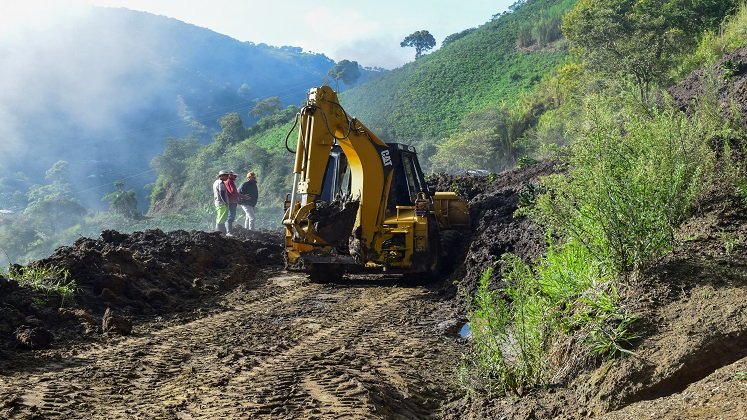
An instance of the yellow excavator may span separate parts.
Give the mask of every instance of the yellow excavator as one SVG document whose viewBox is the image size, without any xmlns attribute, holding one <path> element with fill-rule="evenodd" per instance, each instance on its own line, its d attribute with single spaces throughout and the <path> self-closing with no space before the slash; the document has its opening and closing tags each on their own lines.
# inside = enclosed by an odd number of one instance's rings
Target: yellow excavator
<svg viewBox="0 0 747 420">
<path fill-rule="evenodd" d="M 459 239 L 470 227 L 468 204 L 453 192 L 431 192 L 425 180 L 414 148 L 400 143 L 385 143 L 358 120 L 348 115 L 340 104 L 336 93 L 327 85 L 309 90 L 306 103 L 297 116 L 298 136 L 295 152 L 285 145 L 295 156 L 292 189 L 286 197 L 283 223 L 285 227 L 285 261 L 287 270 L 307 272 L 312 282 L 335 282 L 345 273 L 376 272 L 398 273 L 429 278 L 438 276 L 445 263 L 454 257 Z"/>
</svg>

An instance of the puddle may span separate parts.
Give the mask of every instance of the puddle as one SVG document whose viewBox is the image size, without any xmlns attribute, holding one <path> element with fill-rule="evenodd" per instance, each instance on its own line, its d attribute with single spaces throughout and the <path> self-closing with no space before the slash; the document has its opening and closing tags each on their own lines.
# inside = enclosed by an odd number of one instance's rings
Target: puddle
<svg viewBox="0 0 747 420">
<path fill-rule="evenodd" d="M 463 338 L 469 338 L 471 334 L 471 328 L 469 323 L 465 323 L 461 328 L 459 331 L 459 336 Z"/>
</svg>

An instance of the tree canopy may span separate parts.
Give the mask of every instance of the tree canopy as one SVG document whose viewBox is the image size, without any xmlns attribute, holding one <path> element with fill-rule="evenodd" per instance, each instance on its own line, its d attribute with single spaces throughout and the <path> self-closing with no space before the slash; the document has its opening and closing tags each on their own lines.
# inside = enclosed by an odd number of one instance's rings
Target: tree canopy
<svg viewBox="0 0 747 420">
<path fill-rule="evenodd" d="M 214 141 L 222 150 L 243 140 L 246 133 L 241 118 L 238 113 L 232 112 L 220 118 L 219 121 L 221 131 L 214 136 Z"/>
<path fill-rule="evenodd" d="M 421 56 L 423 52 L 427 51 L 435 47 L 436 43 L 435 38 L 426 30 L 421 30 L 413 33 L 409 35 L 401 42 L 400 47 L 415 47 L 416 51 L 415 59 L 417 59 Z"/>
<path fill-rule="evenodd" d="M 575 8 L 564 19 L 563 32 L 591 69 L 611 76 L 628 75 L 635 80 L 643 97 L 647 96 L 652 84 L 665 82 L 670 68 L 682 52 L 693 46 L 696 41 L 696 34 L 705 29 L 712 29 L 718 26 L 726 14 L 736 6 L 738 0 L 580 0 Z"/>
<path fill-rule="evenodd" d="M 279 96 L 274 96 L 263 99 L 257 102 L 255 106 L 249 113 L 253 116 L 260 118 L 264 116 L 270 115 L 280 110 L 281 108 L 281 102 Z"/>
<path fill-rule="evenodd" d="M 345 84 L 349 86 L 359 79 L 361 75 L 358 62 L 356 61 L 342 60 L 329 70 L 328 75 L 339 82 L 341 80 Z"/>
<path fill-rule="evenodd" d="M 124 182 L 118 181 L 114 183 L 116 189 L 114 192 L 107 194 L 103 197 L 103 200 L 109 202 L 111 212 L 122 215 L 128 218 L 135 219 L 140 217 L 140 213 L 137 208 L 137 200 L 135 190 L 124 190 L 125 185 Z"/>
<path fill-rule="evenodd" d="M 59 228 L 69 226 L 77 222 L 79 218 L 86 214 L 86 209 L 80 204 L 72 190 L 68 174 L 68 163 L 64 161 L 57 161 L 46 173 L 46 179 L 53 181 L 49 184 L 32 186 L 27 194 L 28 204 L 23 213 L 30 217 L 46 220 L 48 232 L 53 234 L 57 232 Z"/>
</svg>

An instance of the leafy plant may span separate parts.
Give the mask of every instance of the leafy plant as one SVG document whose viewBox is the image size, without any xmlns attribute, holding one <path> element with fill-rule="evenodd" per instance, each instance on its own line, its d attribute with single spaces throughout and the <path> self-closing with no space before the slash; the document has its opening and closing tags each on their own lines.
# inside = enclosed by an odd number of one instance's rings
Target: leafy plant
<svg viewBox="0 0 747 420">
<path fill-rule="evenodd" d="M 587 332 L 590 353 L 615 354 L 627 350 L 627 341 L 635 337 L 630 328 L 634 318 L 620 312 L 616 293 L 613 300 L 609 295 L 589 292 L 598 284 L 609 284 L 609 273 L 602 263 L 594 262 L 587 250 L 580 244 L 572 241 L 556 247 L 551 245 L 547 254 L 534 266 L 530 266 L 514 255 L 504 254 L 500 260 L 505 288 L 492 290 L 490 282 L 492 270 L 486 271 L 481 278 L 474 301 L 470 305 L 469 318 L 473 336 L 471 351 L 461 366 L 464 383 L 468 388 L 486 390 L 492 393 L 518 392 L 542 384 L 549 375 L 551 343 L 560 336 L 579 330 Z"/>
<path fill-rule="evenodd" d="M 735 59 L 727 60 L 721 65 L 722 74 L 724 79 L 729 79 L 737 74 L 741 73 L 744 69 L 744 65 L 741 60 Z"/>
<path fill-rule="evenodd" d="M 13 278 L 21 285 L 46 294 L 55 294 L 61 296 L 63 304 L 67 300 L 71 299 L 77 290 L 77 284 L 70 276 L 69 272 L 65 269 L 56 267 L 27 267 L 15 266 L 8 271 L 9 277 Z"/>
<path fill-rule="evenodd" d="M 672 108 L 661 110 L 641 110 L 634 101 L 628 103 L 593 95 L 587 100 L 584 120 L 575 131 L 576 141 L 570 148 L 570 169 L 568 175 L 553 175 L 543 182 L 548 192 L 538 197 L 534 216 L 551 231 L 562 237 L 574 238 L 584 244 L 598 261 L 610 261 L 617 272 L 628 273 L 641 268 L 671 247 L 675 227 L 687 216 L 687 211 L 711 176 L 714 157 L 705 140 L 718 134 L 710 120 L 697 113 L 692 119 Z"/>
<path fill-rule="evenodd" d="M 723 244 L 724 250 L 727 256 L 731 256 L 733 252 L 736 248 L 744 243 L 744 237 L 738 233 L 732 232 L 727 232 L 722 230 L 718 233 Z"/>
<path fill-rule="evenodd" d="M 744 177 L 740 177 L 736 179 L 735 184 L 736 190 L 739 196 L 741 197 L 744 204 L 747 205 L 747 179 L 746 181 Z"/>
<path fill-rule="evenodd" d="M 545 361 L 542 350 L 545 345 L 544 312 L 545 306 L 538 302 L 536 294 L 527 292 L 519 277 L 532 274 L 517 271 L 512 286 L 502 292 L 491 289 L 490 281 L 493 271 L 490 267 L 481 277 L 476 295 L 468 316 L 472 330 L 471 350 L 469 356 L 464 359 L 460 369 L 462 382 L 470 390 L 492 393 L 519 392 L 525 387 L 534 385 L 539 383 L 544 372 L 543 365 Z"/>
<path fill-rule="evenodd" d="M 592 354 L 599 356 L 606 360 L 610 360 L 620 356 L 633 354 L 631 349 L 633 341 L 641 336 L 634 331 L 634 325 L 638 318 L 634 315 L 620 308 L 619 304 L 620 298 L 613 283 L 601 284 L 594 288 L 590 288 L 580 300 L 583 304 L 583 310 L 576 314 L 576 321 L 583 324 L 582 328 L 590 329 L 586 338 L 586 342 Z"/>
</svg>

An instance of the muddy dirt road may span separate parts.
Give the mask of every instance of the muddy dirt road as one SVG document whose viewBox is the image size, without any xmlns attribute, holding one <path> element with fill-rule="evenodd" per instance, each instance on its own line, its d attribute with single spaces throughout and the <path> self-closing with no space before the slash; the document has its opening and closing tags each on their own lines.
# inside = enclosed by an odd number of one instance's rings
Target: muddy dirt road
<svg viewBox="0 0 747 420">
<path fill-rule="evenodd" d="M 24 354 L 10 366 L 0 362 L 0 418 L 247 418 L 426 418 L 438 415 L 439 406 L 459 395 L 455 367 L 465 346 L 458 335 L 450 303 L 440 298 L 438 293 L 421 286 L 404 286 L 389 279 L 356 278 L 339 285 L 310 284 L 304 277 L 269 268 L 224 296 L 220 307 L 209 307 L 190 315 L 193 319 L 169 319 L 138 324 L 130 337 L 112 336 L 105 341 Z"/>
</svg>

